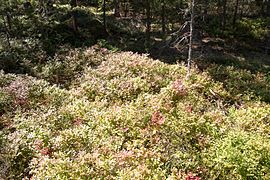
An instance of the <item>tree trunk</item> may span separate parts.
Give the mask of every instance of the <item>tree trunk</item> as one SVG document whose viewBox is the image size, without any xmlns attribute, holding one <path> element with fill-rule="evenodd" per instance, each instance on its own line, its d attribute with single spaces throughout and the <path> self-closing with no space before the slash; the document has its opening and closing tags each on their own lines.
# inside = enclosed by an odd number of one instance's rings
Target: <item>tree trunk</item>
<svg viewBox="0 0 270 180">
<path fill-rule="evenodd" d="M 234 11 L 233 20 L 233 26 L 234 28 L 236 23 L 237 17 L 238 12 L 239 0 L 236 0 Z"/>
<path fill-rule="evenodd" d="M 270 16 L 270 0 L 269 0 L 265 3 L 267 3 L 266 12 L 266 14 L 269 18 Z"/>
<path fill-rule="evenodd" d="M 103 27 L 106 32 L 106 0 L 103 0 Z"/>
<path fill-rule="evenodd" d="M 179 15 L 179 20 L 180 24 L 181 24 L 185 23 L 183 21 L 184 16 L 183 18 L 183 13 L 180 17 Z M 179 5 L 179 7 L 182 11 L 183 7 L 183 0 L 180 0 Z M 173 22 L 172 21 L 172 25 L 173 27 Z M 171 28 L 173 29 L 175 28 Z"/>
<path fill-rule="evenodd" d="M 189 77 L 191 68 L 192 54 L 193 37 L 193 31 L 194 15 L 194 6 L 195 2 L 194 1 L 196 0 L 190 0 L 190 25 L 189 44 L 188 57 L 187 64 L 188 62 L 187 69 L 188 67 L 187 77 Z"/>
<path fill-rule="evenodd" d="M 203 14 L 202 21 L 205 22 L 206 22 L 208 18 L 207 19 L 208 15 L 209 1 L 210 0 L 206 0 L 204 1 Z"/>
<path fill-rule="evenodd" d="M 219 26 L 222 27 L 223 23 L 223 14 L 221 13 L 222 9 L 220 8 L 223 8 L 222 4 L 223 6 L 223 1 L 225 0 L 217 0 L 217 13 L 219 20 Z"/>
<path fill-rule="evenodd" d="M 223 7 L 222 22 L 222 26 L 223 32 L 225 30 L 226 26 L 226 19 L 227 5 L 227 0 L 223 0 Z"/>
<path fill-rule="evenodd" d="M 114 0 L 114 16 L 116 17 L 120 17 L 120 7 L 119 0 Z"/>
<path fill-rule="evenodd" d="M 7 41 L 8 49 L 12 48 L 11 47 L 10 40 L 10 30 L 11 26 L 8 21 L 8 17 L 7 19 L 7 23 L 4 16 L 5 15 L 2 16 L 5 28 L 5 32 Z"/>
<path fill-rule="evenodd" d="M 7 25 L 10 32 L 12 28 L 12 24 L 11 26 L 12 22 L 11 24 L 12 19 L 10 13 L 8 12 L 6 13 L 7 21 Z"/>
<path fill-rule="evenodd" d="M 126 0 L 124 2 L 124 17 L 127 17 L 129 12 L 129 2 Z"/>
<path fill-rule="evenodd" d="M 165 7 L 164 0 L 162 0 L 162 33 L 164 37 L 166 33 L 166 27 L 165 12 Z"/>
<path fill-rule="evenodd" d="M 151 24 L 151 9 L 150 0 L 146 0 L 146 40 L 147 46 L 149 45 L 150 41 Z"/>
<path fill-rule="evenodd" d="M 77 10 L 75 9 L 77 6 L 77 0 L 71 0 L 72 14 L 72 27 L 75 32 L 79 31 L 78 30 L 77 15 Z"/>
<path fill-rule="evenodd" d="M 261 3 L 261 16 L 264 16 L 265 15 L 264 10 L 265 8 L 263 0 Z"/>
</svg>

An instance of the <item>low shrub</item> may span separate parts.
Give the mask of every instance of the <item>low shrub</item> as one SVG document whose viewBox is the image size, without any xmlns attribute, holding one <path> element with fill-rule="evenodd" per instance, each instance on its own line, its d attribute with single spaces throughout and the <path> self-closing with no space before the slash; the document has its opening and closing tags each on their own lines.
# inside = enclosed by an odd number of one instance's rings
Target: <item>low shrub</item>
<svg viewBox="0 0 270 180">
<path fill-rule="evenodd" d="M 1 120 L 0 139 L 0 147 L 1 177 L 7 177 L 11 179 L 87 179 L 91 178 L 110 179 L 211 179 L 268 179 L 269 173 L 269 115 L 270 109 L 269 104 L 265 99 L 267 90 L 267 78 L 258 73 L 221 66 L 217 70 L 215 65 L 206 72 L 201 73 L 193 67 L 190 79 L 185 79 L 186 69 L 183 65 L 170 65 L 155 61 L 144 55 L 140 55 L 129 52 L 112 53 L 106 49 L 97 49 L 93 47 L 84 51 L 68 56 L 72 60 L 66 62 L 56 61 L 45 67 L 39 77 L 45 77 L 41 80 L 27 76 L 0 73 L 1 88 L 0 93 Z M 57 74 L 67 80 L 63 86 L 57 85 L 55 80 L 49 78 L 54 72 L 61 72 Z M 16 105 L 16 98 L 23 98 L 28 103 Z M 59 68 L 53 63 L 60 64 Z M 49 75 L 45 78 L 46 71 Z M 79 62 L 74 63 L 79 58 Z"/>
</svg>

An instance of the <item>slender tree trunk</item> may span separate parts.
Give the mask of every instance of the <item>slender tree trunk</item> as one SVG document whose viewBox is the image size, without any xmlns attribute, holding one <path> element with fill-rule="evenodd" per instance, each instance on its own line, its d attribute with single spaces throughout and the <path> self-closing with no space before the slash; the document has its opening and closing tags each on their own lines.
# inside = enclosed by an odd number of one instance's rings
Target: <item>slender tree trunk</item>
<svg viewBox="0 0 270 180">
<path fill-rule="evenodd" d="M 147 46 L 149 45 L 150 41 L 151 24 L 151 7 L 150 0 L 146 0 L 146 19 L 147 17 L 146 22 L 146 40 Z"/>
<path fill-rule="evenodd" d="M 241 4 L 243 4 L 243 0 L 240 0 L 239 14 L 239 19 L 241 20 L 243 16 L 244 12 L 243 11 L 243 7 L 242 9 Z"/>
<path fill-rule="evenodd" d="M 182 11 L 183 7 L 183 0 L 180 0 L 179 5 L 179 7 Z M 185 23 L 183 21 L 183 16 L 181 16 L 183 15 L 179 16 L 179 20 L 180 24 L 181 24 Z M 171 23 L 173 24 L 173 22 Z M 174 25 L 172 25 L 172 26 L 173 26 Z M 173 29 L 173 28 L 172 27 L 172 29 Z"/>
<path fill-rule="evenodd" d="M 103 27 L 106 32 L 106 0 L 103 0 Z"/>
<path fill-rule="evenodd" d="M 206 22 L 207 20 L 208 12 L 209 4 L 209 0 L 205 0 L 204 2 L 203 13 L 203 17 L 202 18 L 203 22 Z"/>
<path fill-rule="evenodd" d="M 227 0 L 223 0 L 223 7 L 222 22 L 222 26 L 223 32 L 225 30 L 226 26 L 226 20 L 227 6 Z"/>
<path fill-rule="evenodd" d="M 222 20 L 223 20 L 222 17 L 221 10 L 222 6 L 222 2 L 221 1 L 223 0 L 217 0 L 217 15 L 219 19 L 219 24 L 221 28 L 223 23 Z"/>
<path fill-rule="evenodd" d="M 195 0 L 190 0 L 190 27 L 189 42 L 188 58 L 187 63 L 188 63 L 187 66 L 188 70 L 187 74 L 187 77 L 189 77 L 191 68 L 192 54 L 193 37 L 193 32 L 194 16 L 194 8 Z"/>
<path fill-rule="evenodd" d="M 76 9 L 74 8 L 76 8 L 78 3 L 77 4 L 77 0 L 71 0 L 72 14 L 72 27 L 75 32 L 79 31 L 78 30 L 77 15 Z"/>
<path fill-rule="evenodd" d="M 234 28 L 236 23 L 237 17 L 238 12 L 239 0 L 236 0 L 234 11 L 233 20 L 233 26 Z"/>
<path fill-rule="evenodd" d="M 124 2 L 124 17 L 127 17 L 129 12 L 129 2 L 126 0 Z"/>
<path fill-rule="evenodd" d="M 164 37 L 166 33 L 166 27 L 165 12 L 165 7 L 164 0 L 162 0 L 162 33 Z"/>
<path fill-rule="evenodd" d="M 261 3 L 261 16 L 264 16 L 265 15 L 264 10 L 265 8 L 263 0 Z"/>
<path fill-rule="evenodd" d="M 7 21 L 7 25 L 10 32 L 12 28 L 12 22 L 11 24 L 12 19 L 10 13 L 8 12 L 6 13 Z"/>
<path fill-rule="evenodd" d="M 120 17 L 120 7 L 119 0 L 114 0 L 114 16 L 116 17 Z"/>
<path fill-rule="evenodd" d="M 8 17 L 7 19 L 7 23 L 3 14 L 2 18 L 4 23 L 5 28 L 5 32 L 7 41 L 8 48 L 10 49 L 11 48 L 10 39 L 10 30 L 11 26 L 8 22 Z"/>
<path fill-rule="evenodd" d="M 267 3 L 266 12 L 266 14 L 269 18 L 270 16 L 270 0 L 269 0 L 265 3 Z"/>
</svg>

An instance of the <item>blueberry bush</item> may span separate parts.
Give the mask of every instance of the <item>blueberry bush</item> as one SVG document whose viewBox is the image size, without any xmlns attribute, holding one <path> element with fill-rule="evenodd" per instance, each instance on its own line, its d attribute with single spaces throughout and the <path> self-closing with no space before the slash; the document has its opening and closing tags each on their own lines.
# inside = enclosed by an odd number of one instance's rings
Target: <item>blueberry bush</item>
<svg viewBox="0 0 270 180">
<path fill-rule="evenodd" d="M 186 70 L 185 66 L 181 64 L 169 65 L 152 59 L 147 56 L 129 52 L 112 52 L 104 48 L 92 47 L 80 51 L 74 50 L 61 56 L 54 57 L 58 60 L 49 62 L 36 68 L 36 78 L 26 75 L 20 75 L 0 73 L 0 178 L 7 179 L 162 179 L 270 179 L 270 125 L 270 97 L 269 74 L 261 72 L 256 73 L 245 70 L 239 70 L 229 66 L 220 67 L 212 66 L 202 73 L 194 66 L 189 80 L 185 78 Z M 60 59 L 69 59 L 64 61 Z"/>
</svg>

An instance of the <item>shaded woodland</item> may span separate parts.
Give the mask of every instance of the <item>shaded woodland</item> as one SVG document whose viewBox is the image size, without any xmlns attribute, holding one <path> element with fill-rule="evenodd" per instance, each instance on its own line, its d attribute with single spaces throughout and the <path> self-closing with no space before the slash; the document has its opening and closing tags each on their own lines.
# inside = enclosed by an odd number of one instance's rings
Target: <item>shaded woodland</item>
<svg viewBox="0 0 270 180">
<path fill-rule="evenodd" d="M 156 0 L 142 1 L 138 0 L 130 1 L 126 0 L 104 1 L 82 1 L 76 0 L 72 1 L 33 1 L 17 1 L 1 1 L 1 8 L 1 67 L 9 72 L 16 71 L 27 71 L 27 64 L 25 68 L 23 60 L 26 60 L 35 65 L 53 58 L 57 51 L 72 47 L 86 47 L 100 42 L 104 44 L 110 45 L 120 50 L 130 50 L 134 52 L 146 53 L 150 53 L 152 57 L 162 59 L 168 62 L 174 62 L 186 59 L 187 48 L 189 32 L 189 24 L 191 15 L 189 1 L 179 0 Z M 197 59 L 203 55 L 213 54 L 212 51 L 225 51 L 242 53 L 252 51 L 269 53 L 269 22 L 270 6 L 268 1 L 258 0 L 254 1 L 206 0 L 195 1 L 193 15 L 194 22 L 193 41 L 194 39 L 193 47 L 195 54 L 194 58 Z M 36 56 L 37 52 L 42 55 Z"/>
</svg>

